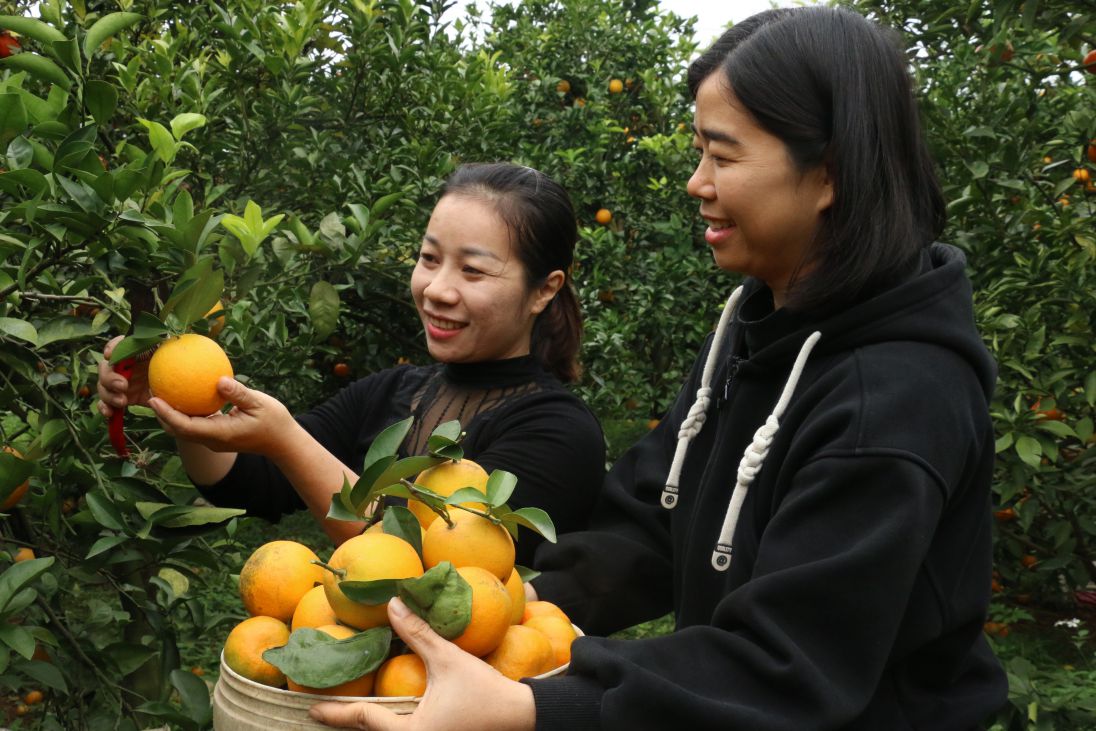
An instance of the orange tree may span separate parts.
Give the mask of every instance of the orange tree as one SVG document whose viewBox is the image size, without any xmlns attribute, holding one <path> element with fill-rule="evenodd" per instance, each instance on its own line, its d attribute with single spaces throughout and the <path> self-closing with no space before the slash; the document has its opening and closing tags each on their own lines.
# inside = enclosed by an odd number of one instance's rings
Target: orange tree
<svg viewBox="0 0 1096 731">
<path fill-rule="evenodd" d="M 1096 188 L 1091 183 L 1096 164 L 1088 152 L 1096 135 L 1096 75 L 1082 70 L 1082 59 L 1096 47 L 1096 11 L 1082 3 L 1053 1 L 977 0 L 973 2 L 864 0 L 852 4 L 904 30 L 926 126 L 949 203 L 949 240 L 966 249 L 975 292 L 977 321 L 1000 369 L 993 409 L 998 439 L 994 491 L 996 571 L 993 586 L 997 599 L 991 613 L 998 634 L 1007 633 L 1007 618 L 1030 617 L 1023 605 L 1039 604 L 1067 612 L 1075 607 L 1075 594 L 1096 580 L 1096 458 L 1093 437 L 1096 396 L 1096 280 Z M 1030 663 L 1009 662 L 1017 720 L 1033 712 L 1043 722 L 1089 727 L 1095 718 L 1076 709 L 1096 707 L 1089 692 L 1066 692 L 1046 678 L 1033 678 Z"/>
<path fill-rule="evenodd" d="M 1091 451 L 1096 383 L 1094 340 L 1096 232 L 1096 188 L 1085 183 L 1094 166 L 1086 152 L 1096 133 L 1096 74 L 1082 72 L 1081 59 L 1096 43 L 1096 15 L 1067 2 L 1016 2 L 973 2 L 962 8 L 946 2 L 860 2 L 908 30 L 927 129 L 946 189 L 951 220 L 948 237 L 968 250 L 979 324 L 1001 367 L 993 410 L 999 435 L 996 483 L 999 565 L 1004 587 L 1019 593 L 1040 592 L 1045 598 L 1071 601 L 1072 590 L 1096 580 L 1096 472 Z M 1034 572 L 1022 565 L 1021 556 L 1035 555 Z"/>
<path fill-rule="evenodd" d="M 180 644 L 215 632 L 233 617 L 207 612 L 192 590 L 210 572 L 224 571 L 224 555 L 237 562 L 234 511 L 199 506 L 171 446 L 145 409 L 130 409 L 127 427 L 132 459 L 117 459 L 93 405 L 96 365 L 106 338 L 127 330 L 139 309 L 157 311 L 184 272 L 202 272 L 194 291 L 223 300 L 229 325 L 219 337 L 240 375 L 299 407 L 338 387 L 348 361 L 360 374 L 413 354 L 419 339 L 406 288 L 409 260 L 437 186 L 458 160 L 506 156 L 492 148 L 496 127 L 508 121 L 502 77 L 494 60 L 464 50 L 439 27 L 440 3 L 310 1 L 286 5 L 241 0 L 219 3 L 159 1 L 88 3 L 16 3 L 0 25 L 19 39 L 18 51 L 0 62 L 0 441 L 24 455 L 0 454 L 0 498 L 14 493 L 27 478 L 31 489 L 0 524 L 0 549 L 33 546 L 41 558 L 9 566 L 0 576 L 0 712 L 11 716 L 19 689 L 46 687 L 45 704 L 30 709 L 38 728 L 141 728 L 158 723 L 197 729 L 209 722 L 206 684 L 181 668 Z"/>
</svg>

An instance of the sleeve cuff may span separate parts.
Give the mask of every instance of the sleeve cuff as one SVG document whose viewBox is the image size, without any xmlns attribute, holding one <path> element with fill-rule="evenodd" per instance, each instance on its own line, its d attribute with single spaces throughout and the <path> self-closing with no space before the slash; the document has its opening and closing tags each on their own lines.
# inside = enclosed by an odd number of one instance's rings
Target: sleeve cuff
<svg viewBox="0 0 1096 731">
<path fill-rule="evenodd" d="M 579 676 L 562 676 L 539 680 L 531 679 L 522 680 L 532 689 L 536 710 L 536 731 L 596 731 L 600 729 L 600 711 L 604 690 L 590 679 Z"/>
</svg>

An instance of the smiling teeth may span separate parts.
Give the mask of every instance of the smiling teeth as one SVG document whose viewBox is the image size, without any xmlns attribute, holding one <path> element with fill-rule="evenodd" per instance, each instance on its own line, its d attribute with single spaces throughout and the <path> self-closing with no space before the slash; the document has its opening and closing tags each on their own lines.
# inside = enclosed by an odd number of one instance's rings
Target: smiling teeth
<svg viewBox="0 0 1096 731">
<path fill-rule="evenodd" d="M 428 322 L 439 329 L 446 330 L 456 330 L 462 328 L 464 325 L 447 321 L 438 320 L 433 318 L 428 318 Z"/>
</svg>

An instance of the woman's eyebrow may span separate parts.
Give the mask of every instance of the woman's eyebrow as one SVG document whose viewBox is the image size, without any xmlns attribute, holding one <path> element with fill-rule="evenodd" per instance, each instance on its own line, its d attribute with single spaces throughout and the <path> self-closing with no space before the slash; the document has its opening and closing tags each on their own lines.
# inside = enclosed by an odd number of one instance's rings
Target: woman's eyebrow
<svg viewBox="0 0 1096 731">
<path fill-rule="evenodd" d="M 504 261 L 491 250 L 473 245 L 464 245 L 458 248 L 458 253 L 465 257 L 469 257 L 476 256 L 490 258 L 502 262 Z M 436 237 L 430 234 L 424 234 L 424 241 L 441 248 L 441 243 Z"/>
<path fill-rule="evenodd" d="M 713 141 L 736 146 L 741 146 L 742 144 L 739 140 L 731 135 L 718 130 L 710 129 L 698 129 L 693 125 L 694 134 L 706 140 Z"/>
</svg>

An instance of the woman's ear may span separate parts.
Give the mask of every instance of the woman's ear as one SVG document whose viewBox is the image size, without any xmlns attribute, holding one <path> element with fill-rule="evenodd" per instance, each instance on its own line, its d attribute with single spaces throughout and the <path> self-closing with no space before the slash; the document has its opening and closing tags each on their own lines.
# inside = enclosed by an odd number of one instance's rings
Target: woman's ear
<svg viewBox="0 0 1096 731">
<path fill-rule="evenodd" d="M 821 214 L 828 210 L 833 204 L 835 193 L 833 172 L 829 163 L 824 163 L 819 165 L 812 173 L 817 190 L 816 209 L 817 213 Z"/>
<path fill-rule="evenodd" d="M 550 302 L 564 285 L 566 278 L 563 270 L 555 270 L 548 274 L 540 286 L 534 291 L 531 312 L 534 315 L 538 315 L 545 310 Z"/>
</svg>

